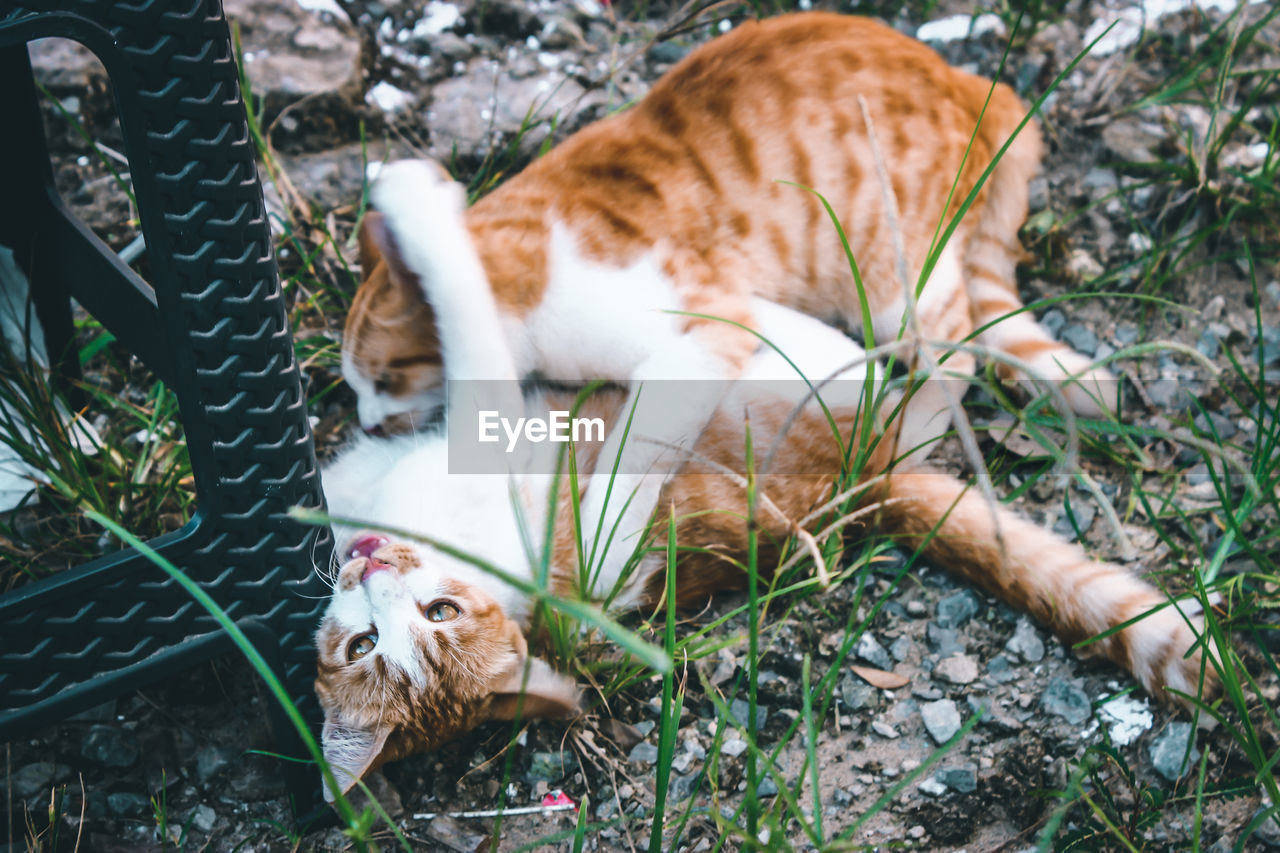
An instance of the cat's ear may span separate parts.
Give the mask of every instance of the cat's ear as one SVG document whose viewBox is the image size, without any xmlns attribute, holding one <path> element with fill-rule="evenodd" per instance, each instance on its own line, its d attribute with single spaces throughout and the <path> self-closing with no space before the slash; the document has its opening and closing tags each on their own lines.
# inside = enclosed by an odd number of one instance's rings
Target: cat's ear
<svg viewBox="0 0 1280 853">
<path fill-rule="evenodd" d="M 544 661 L 534 658 L 523 658 L 518 665 L 494 683 L 486 715 L 489 720 L 513 720 L 519 711 L 521 718 L 550 717 L 568 717 L 580 711 L 579 692 L 574 680 L 556 672 Z"/>
<path fill-rule="evenodd" d="M 392 730 L 390 726 L 381 726 L 374 730 L 363 729 L 345 725 L 327 717 L 322 728 L 322 747 L 324 758 L 329 765 L 341 790 L 345 794 L 355 785 L 357 781 L 382 763 L 380 759 Z M 324 795 L 326 802 L 332 803 L 335 798 L 329 787 L 324 785 Z"/>
<path fill-rule="evenodd" d="M 384 215 L 370 208 L 364 216 L 359 229 L 360 256 L 363 276 L 369 277 L 379 260 L 385 260 L 390 281 L 402 290 L 410 292 L 418 299 L 422 299 L 422 290 L 417 275 L 410 270 L 403 257 Z"/>
<path fill-rule="evenodd" d="M 382 213 L 369 208 L 362 217 L 357 230 L 358 258 L 364 278 L 368 278 L 381 260 L 383 255 L 374 231 L 385 231 L 386 227 Z"/>
</svg>

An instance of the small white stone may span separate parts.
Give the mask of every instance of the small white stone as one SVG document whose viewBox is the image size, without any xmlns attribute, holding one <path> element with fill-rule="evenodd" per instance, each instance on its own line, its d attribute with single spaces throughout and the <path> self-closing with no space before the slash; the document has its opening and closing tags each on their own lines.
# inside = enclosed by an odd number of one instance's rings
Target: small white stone
<svg viewBox="0 0 1280 853">
<path fill-rule="evenodd" d="M 1003 36 L 1005 31 L 1004 22 L 996 14 L 986 13 L 975 17 L 965 14 L 959 14 L 925 23 L 917 29 L 916 37 L 922 41 L 948 42 L 966 38 L 972 33 L 974 37 L 990 32 Z"/>
<path fill-rule="evenodd" d="M 892 726 L 880 720 L 876 720 L 871 723 L 872 730 L 881 736 L 888 739 L 895 739 L 900 736 L 899 732 Z"/>
</svg>

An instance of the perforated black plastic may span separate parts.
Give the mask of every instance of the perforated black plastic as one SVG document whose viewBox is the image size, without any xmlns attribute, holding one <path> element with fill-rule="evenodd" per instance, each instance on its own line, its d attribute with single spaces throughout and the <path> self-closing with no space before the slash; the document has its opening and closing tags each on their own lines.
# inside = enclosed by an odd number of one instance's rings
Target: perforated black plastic
<svg viewBox="0 0 1280 853">
<path fill-rule="evenodd" d="M 70 339 L 69 295 L 76 299 L 176 392 L 195 476 L 198 510 L 191 524 L 150 544 L 194 578 L 245 629 L 291 690 L 307 718 L 315 720 L 313 634 L 326 591 L 311 569 L 330 555 L 329 533 L 293 522 L 284 513 L 292 505 L 321 505 L 319 477 L 311 436 L 227 27 L 218 0 L 62 0 L 21 4 L 0 0 L 0 182 L 0 244 L 11 246 L 28 275 L 52 351 Z M 0 597 L 0 740 L 8 739 L 231 647 L 202 607 L 138 552 L 125 550 Z M 153 291 L 65 209 L 53 186 L 25 43 L 40 37 L 65 37 L 84 44 L 100 58 L 113 85 L 151 267 Z M 308 801 L 315 791 L 315 770 L 305 768 L 293 774 L 295 796 Z M 283 751 L 298 753 L 286 726 L 275 726 Z"/>
</svg>

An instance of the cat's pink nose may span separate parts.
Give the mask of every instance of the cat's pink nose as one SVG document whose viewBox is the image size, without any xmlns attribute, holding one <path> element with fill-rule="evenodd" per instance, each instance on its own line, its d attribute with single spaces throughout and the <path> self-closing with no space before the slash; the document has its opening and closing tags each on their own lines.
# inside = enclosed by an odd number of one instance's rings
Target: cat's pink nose
<svg viewBox="0 0 1280 853">
<path fill-rule="evenodd" d="M 361 580 L 365 581 L 375 573 L 392 569 L 392 565 L 376 558 L 370 557 L 367 561 L 365 568 L 362 574 Z"/>
<path fill-rule="evenodd" d="M 363 557 L 367 558 L 384 545 L 389 544 L 390 540 L 386 537 L 374 534 L 370 534 L 361 537 L 351 544 L 346 556 L 347 560 Z"/>
<path fill-rule="evenodd" d="M 384 437 L 385 433 L 382 424 L 376 424 L 378 425 L 363 427 L 364 432 L 369 436 L 378 437 Z"/>
</svg>

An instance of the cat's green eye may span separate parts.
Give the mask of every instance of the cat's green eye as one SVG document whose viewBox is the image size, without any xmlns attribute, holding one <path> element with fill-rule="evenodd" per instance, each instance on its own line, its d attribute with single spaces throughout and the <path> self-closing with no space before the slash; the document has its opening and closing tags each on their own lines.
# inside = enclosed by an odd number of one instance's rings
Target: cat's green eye
<svg viewBox="0 0 1280 853">
<path fill-rule="evenodd" d="M 375 648 L 377 643 L 378 637 L 377 633 L 369 633 L 360 636 L 353 640 L 348 647 L 347 656 L 350 663 L 365 656 Z"/>
<path fill-rule="evenodd" d="M 436 622 L 443 622 L 450 621 L 458 617 L 461 612 L 459 608 L 453 604 L 447 601 L 436 601 L 429 605 L 424 610 L 424 614 L 429 621 Z"/>
</svg>

